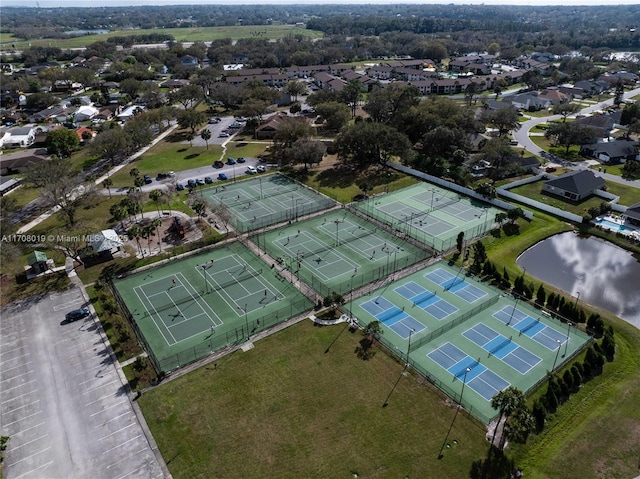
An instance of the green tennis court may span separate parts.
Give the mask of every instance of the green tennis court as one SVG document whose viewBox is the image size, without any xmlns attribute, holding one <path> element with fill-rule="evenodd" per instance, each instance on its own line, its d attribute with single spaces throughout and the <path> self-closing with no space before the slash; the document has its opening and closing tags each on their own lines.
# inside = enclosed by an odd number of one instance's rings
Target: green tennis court
<svg viewBox="0 0 640 479">
<path fill-rule="evenodd" d="M 252 335 L 312 307 L 312 303 L 241 244 L 236 242 L 224 247 L 150 268 L 113 281 L 114 288 L 160 369 L 167 372 L 205 356 L 211 352 L 231 344 L 242 342 Z"/>
<path fill-rule="evenodd" d="M 408 235 L 439 251 L 444 251 L 456 245 L 457 234 L 464 232 L 465 240 L 480 236 L 495 226 L 495 216 L 501 210 L 490 205 L 428 183 L 422 182 L 386 195 L 375 197 L 355 205 L 357 209 L 378 220 L 392 227 L 397 231 Z"/>
<path fill-rule="evenodd" d="M 428 253 L 344 209 L 327 213 L 252 237 L 253 241 L 277 261 L 279 268 L 285 268 L 290 270 L 314 289 L 324 296 L 334 292 L 342 294 L 374 281 L 385 279 L 397 271 L 429 257 Z"/>
<path fill-rule="evenodd" d="M 335 201 L 280 174 L 271 174 L 254 177 L 241 181 L 203 189 L 198 192 L 204 199 L 215 205 L 224 205 L 230 214 L 230 224 L 240 232 L 246 232 L 286 221 L 294 221 L 298 218 L 336 206 Z"/>
<path fill-rule="evenodd" d="M 439 262 L 345 305 L 362 326 L 374 320 L 380 321 L 383 330 L 382 343 L 426 377 L 456 401 L 460 401 L 463 382 L 466 386 L 462 403 L 472 414 L 487 423 L 498 413 L 490 406 L 491 398 L 510 384 L 526 392 L 546 377 L 547 372 L 562 365 L 583 348 L 589 342 L 589 337 L 575 328 L 551 319 L 530 305 L 502 296 L 500 291 L 443 263 Z"/>
</svg>

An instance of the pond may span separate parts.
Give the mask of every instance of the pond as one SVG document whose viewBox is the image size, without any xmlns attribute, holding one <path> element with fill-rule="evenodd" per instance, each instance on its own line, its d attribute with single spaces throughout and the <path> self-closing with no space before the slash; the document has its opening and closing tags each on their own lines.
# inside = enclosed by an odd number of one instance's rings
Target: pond
<svg viewBox="0 0 640 479">
<path fill-rule="evenodd" d="M 627 251 L 601 239 L 592 237 L 586 238 L 580 237 L 574 233 L 568 232 L 548 238 L 530 248 L 518 257 L 517 264 L 530 275 L 558 288 L 575 297 L 585 301 L 608 311 L 640 328 L 640 263 Z"/>
</svg>

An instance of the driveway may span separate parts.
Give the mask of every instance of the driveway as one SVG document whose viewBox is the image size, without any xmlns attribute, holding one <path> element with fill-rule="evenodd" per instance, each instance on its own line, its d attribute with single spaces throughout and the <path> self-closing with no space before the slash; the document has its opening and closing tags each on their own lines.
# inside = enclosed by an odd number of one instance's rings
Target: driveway
<svg viewBox="0 0 640 479">
<path fill-rule="evenodd" d="M 39 299 L 30 299 L 4 308 L 0 317 L 0 404 L 1 434 L 10 437 L 4 459 L 4 474 L 7 479 L 30 478 L 163 478 L 163 471 L 154 453 L 155 445 L 151 446 L 127 393 L 124 381 L 115 366 L 114 360 L 98 322 L 93 316 L 73 323 L 62 324 L 66 312 L 86 305 L 79 287 L 72 285 L 67 291 L 48 294 Z"/>
</svg>

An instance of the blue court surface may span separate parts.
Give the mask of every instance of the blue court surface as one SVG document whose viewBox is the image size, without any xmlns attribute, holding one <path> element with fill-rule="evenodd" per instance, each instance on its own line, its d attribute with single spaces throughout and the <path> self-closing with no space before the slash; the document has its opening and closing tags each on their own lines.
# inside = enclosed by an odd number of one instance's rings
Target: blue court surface
<svg viewBox="0 0 640 479">
<path fill-rule="evenodd" d="M 420 332 L 426 328 L 423 324 L 383 297 L 377 297 L 377 298 L 361 304 L 360 306 L 382 323 L 404 339 L 408 339 L 410 335 Z"/>
<path fill-rule="evenodd" d="M 443 287 L 444 289 L 453 293 L 460 297 L 469 303 L 472 303 L 486 296 L 488 293 L 464 280 L 463 278 L 455 276 L 448 271 L 442 268 L 439 268 L 424 275 L 425 277 L 430 280 Z"/>
<path fill-rule="evenodd" d="M 555 350 L 563 344 L 568 339 L 566 335 L 547 325 L 512 306 L 506 306 L 492 315 L 505 324 L 512 327 L 522 335 L 529 337 L 551 350 Z"/>
<path fill-rule="evenodd" d="M 427 354 L 427 356 L 449 372 L 458 380 L 466 380 L 465 384 L 489 402 L 494 395 L 508 387 L 511 384 L 483 365 L 477 360 L 469 356 L 452 344 L 448 342 L 442 345 L 438 348 Z"/>
<path fill-rule="evenodd" d="M 543 360 L 527 349 L 519 345 L 513 341 L 513 337 L 507 338 L 481 322 L 462 333 L 462 335 L 505 363 L 522 374 L 529 372 L 534 367 Z"/>
<path fill-rule="evenodd" d="M 435 292 L 431 292 L 415 282 L 411 281 L 393 290 L 414 303 L 414 305 L 419 307 L 434 317 L 438 320 L 442 320 L 458 311 L 456 307 L 444 300 L 438 297 Z"/>
</svg>

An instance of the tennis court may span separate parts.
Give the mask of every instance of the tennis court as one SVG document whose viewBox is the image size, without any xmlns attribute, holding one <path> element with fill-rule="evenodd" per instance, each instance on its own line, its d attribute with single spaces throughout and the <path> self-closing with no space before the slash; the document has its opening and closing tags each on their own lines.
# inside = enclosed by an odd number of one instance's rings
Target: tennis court
<svg viewBox="0 0 640 479">
<path fill-rule="evenodd" d="M 359 323 L 365 325 L 374 320 L 380 321 L 383 334 L 379 341 L 458 402 L 464 386 L 463 406 L 486 424 L 498 413 L 490 405 L 492 396 L 510 385 L 526 392 L 546 377 L 548 371 L 560 366 L 583 348 L 590 338 L 574 327 L 561 332 L 563 324 L 546 317 L 540 318 L 540 326 L 532 326 L 532 318 L 536 317 L 536 308 L 526 303 L 519 303 L 516 310 L 513 298 L 503 296 L 501 291 L 461 272 L 444 261 L 440 261 L 395 282 L 383 285 L 368 296 L 361 297 L 345 305 Z M 416 322 L 425 327 L 416 328 Z M 509 323 L 512 311 L 514 319 Z"/>
<path fill-rule="evenodd" d="M 201 358 L 216 350 L 232 344 L 244 342 L 252 335 L 311 308 L 313 304 L 290 284 L 286 282 L 240 243 L 231 243 L 225 247 L 155 266 L 113 281 L 113 287 L 153 360 L 157 363 L 160 370 L 167 372 Z"/>
<path fill-rule="evenodd" d="M 500 210 L 482 202 L 428 183 L 422 182 L 403 189 L 356 204 L 355 208 L 403 233 L 408 235 L 439 251 L 444 251 L 455 246 L 457 234 L 463 232 L 466 241 L 482 235 L 494 227 L 495 216 Z"/>
<path fill-rule="evenodd" d="M 374 281 L 386 279 L 399 270 L 430 257 L 427 252 L 401 239 L 345 210 L 340 210 L 327 213 L 252 237 L 254 242 L 276 260 L 278 268 L 285 268 L 291 271 L 323 296 L 333 293 L 345 294 L 354 289 Z"/>
<path fill-rule="evenodd" d="M 336 206 L 335 201 L 280 174 L 270 174 L 253 177 L 240 181 L 210 187 L 197 191 L 202 198 L 214 205 L 213 210 L 226 209 L 230 216 L 229 223 L 240 232 L 245 232 L 287 221 L 295 221 L 301 217 Z"/>
</svg>

